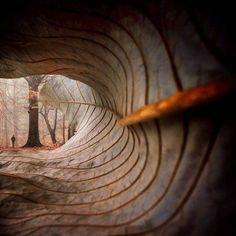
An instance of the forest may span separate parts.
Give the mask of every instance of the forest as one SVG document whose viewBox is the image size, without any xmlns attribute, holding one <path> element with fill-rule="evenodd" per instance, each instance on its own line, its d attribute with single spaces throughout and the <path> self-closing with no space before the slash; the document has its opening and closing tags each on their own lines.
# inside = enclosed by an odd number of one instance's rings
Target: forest
<svg viewBox="0 0 236 236">
<path fill-rule="evenodd" d="M 69 124 L 64 115 L 59 109 L 43 103 L 39 101 L 39 93 L 42 88 L 53 79 L 61 76 L 40 75 L 34 76 L 16 79 L 0 79 L 0 149 L 25 147 L 38 147 L 42 146 L 49 147 L 58 147 L 65 143 L 68 138 L 68 126 Z"/>
</svg>

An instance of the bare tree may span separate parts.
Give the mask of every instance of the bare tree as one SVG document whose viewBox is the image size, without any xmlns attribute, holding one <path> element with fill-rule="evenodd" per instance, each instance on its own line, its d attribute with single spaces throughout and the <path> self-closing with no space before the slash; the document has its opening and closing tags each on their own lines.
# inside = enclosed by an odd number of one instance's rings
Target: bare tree
<svg viewBox="0 0 236 236">
<path fill-rule="evenodd" d="M 68 127 L 68 139 L 69 139 L 73 136 L 74 136 L 76 132 L 77 122 L 71 122 Z"/>
<path fill-rule="evenodd" d="M 51 108 L 46 105 L 42 105 L 42 107 L 40 109 L 40 113 L 43 117 L 47 126 L 51 139 L 53 144 L 57 143 L 56 136 L 56 134 L 57 122 L 58 111 L 57 107 L 56 109 Z M 54 111 L 54 118 L 53 123 L 51 126 L 50 121 L 49 115 L 50 111 Z"/>
<path fill-rule="evenodd" d="M 6 112 L 7 103 L 7 99 L 6 99 L 8 95 L 7 92 L 7 87 L 5 83 L 3 83 L 3 89 L 1 94 L 2 96 L 2 104 L 5 109 L 3 110 L 5 110 L 1 115 L 4 121 L 3 124 L 3 128 L 5 136 L 5 145 L 3 146 L 7 147 L 9 146 L 9 142 L 8 138 L 9 140 L 8 127 L 8 112 Z"/>
<path fill-rule="evenodd" d="M 63 115 L 62 126 L 62 130 L 63 144 L 64 144 L 66 140 L 66 136 L 65 132 L 66 128 L 65 119 L 65 115 Z"/>
<path fill-rule="evenodd" d="M 15 137 L 15 143 L 16 147 L 18 143 L 18 119 L 17 114 L 18 116 L 17 112 L 18 114 L 17 109 L 17 102 L 16 104 L 17 98 L 16 99 L 17 94 L 16 81 L 15 79 L 13 82 L 14 83 L 13 86 L 14 86 L 13 89 L 13 123 L 14 121 L 13 126 L 13 133 Z"/>
</svg>

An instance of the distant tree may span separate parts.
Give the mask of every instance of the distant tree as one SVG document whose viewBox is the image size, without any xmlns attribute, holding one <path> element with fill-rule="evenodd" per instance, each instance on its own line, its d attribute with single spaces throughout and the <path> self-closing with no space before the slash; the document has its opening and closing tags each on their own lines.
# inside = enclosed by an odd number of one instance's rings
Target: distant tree
<svg viewBox="0 0 236 236">
<path fill-rule="evenodd" d="M 28 83 L 29 87 L 29 98 L 28 96 L 29 102 L 29 107 L 28 111 L 29 115 L 29 124 L 28 139 L 25 145 L 25 147 L 31 147 L 38 146 L 36 147 L 42 146 L 39 136 L 39 123 L 38 125 L 39 115 L 38 96 L 39 85 L 40 85 L 43 80 L 44 80 L 45 76 L 41 75 L 37 75 L 35 76 L 27 77 L 25 78 Z"/>
<path fill-rule="evenodd" d="M 66 125 L 65 122 L 66 124 L 65 119 L 65 115 L 63 115 L 62 126 L 62 130 L 63 144 L 64 144 L 66 140 L 66 134 L 65 133 L 66 129 Z"/>
<path fill-rule="evenodd" d="M 73 136 L 74 136 L 76 132 L 77 122 L 71 122 L 68 127 L 68 139 L 69 139 Z"/>
<path fill-rule="evenodd" d="M 19 120 L 17 110 L 17 95 L 16 80 L 14 80 L 13 83 L 13 103 L 12 101 L 13 105 L 13 133 L 15 137 L 15 144 L 17 147 L 18 141 L 18 122 Z"/>
<path fill-rule="evenodd" d="M 42 105 L 42 107 L 40 109 L 40 113 L 43 117 L 47 127 L 53 144 L 57 143 L 56 135 L 57 123 L 58 110 L 56 107 L 55 109 L 51 108 L 50 107 L 46 105 Z M 50 119 L 49 114 L 50 112 L 54 112 L 54 119 L 52 123 L 51 125 L 50 123 Z"/>
<path fill-rule="evenodd" d="M 2 128 L 2 134 L 1 136 L 5 138 L 5 144 L 2 145 L 6 147 L 10 146 L 9 145 L 9 141 L 8 126 L 8 121 L 9 115 L 7 111 L 7 98 L 8 94 L 7 91 L 7 87 L 6 83 L 2 83 L 2 87 L 0 95 L 1 97 L 1 112 L 0 119 L 2 122 L 3 127 Z M 4 139 L 3 138 L 2 143 L 4 143 Z"/>
</svg>

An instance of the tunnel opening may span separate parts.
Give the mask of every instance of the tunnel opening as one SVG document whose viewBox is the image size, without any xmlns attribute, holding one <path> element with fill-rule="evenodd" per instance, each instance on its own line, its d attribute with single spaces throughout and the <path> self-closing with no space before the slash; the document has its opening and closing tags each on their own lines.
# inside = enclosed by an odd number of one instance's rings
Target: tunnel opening
<svg viewBox="0 0 236 236">
<path fill-rule="evenodd" d="M 54 77 L 49 75 L 36 75 L 38 76 L 15 79 L 0 79 L 0 90 L 1 98 L 0 102 L 1 106 L 1 118 L 0 122 L 1 132 L 1 141 L 0 146 L 1 150 L 9 148 L 38 147 L 47 148 L 51 148 L 60 146 L 68 140 L 72 135 L 72 130 L 70 133 L 69 130 L 70 125 L 73 121 L 69 122 L 62 110 L 56 107 L 52 107 L 45 101 L 44 103 L 38 98 L 42 88 Z M 73 136 L 75 131 L 75 127 L 73 127 Z M 60 80 L 59 76 L 53 76 L 56 77 Z"/>
<path fill-rule="evenodd" d="M 121 125 L 118 120 L 145 106 L 190 89 L 235 77 L 232 68 L 235 49 L 232 39 L 226 31 L 224 14 L 220 15 L 206 4 L 181 1 L 142 1 L 138 4 L 134 1 L 116 1 L 105 4 L 92 0 L 85 3 L 81 1 L 45 1 L 37 0 L 33 4 L 27 1 L 21 3 L 17 14 L 1 14 L 0 33 L 0 77 L 11 78 L 44 74 L 62 75 L 70 78 L 53 79 L 41 89 L 39 100 L 62 110 L 73 121 L 77 130 L 76 134 L 62 146 L 54 150 L 42 152 L 23 151 L 14 153 L 9 151 L 0 152 L 0 235 L 136 235 L 197 236 L 230 234 L 234 232 L 235 198 L 235 152 L 234 148 L 235 132 L 235 113 L 232 107 L 232 98 L 191 111 L 183 112 L 160 119 L 153 119 L 126 127 Z M 224 105 L 231 101 L 229 107 Z"/>
</svg>

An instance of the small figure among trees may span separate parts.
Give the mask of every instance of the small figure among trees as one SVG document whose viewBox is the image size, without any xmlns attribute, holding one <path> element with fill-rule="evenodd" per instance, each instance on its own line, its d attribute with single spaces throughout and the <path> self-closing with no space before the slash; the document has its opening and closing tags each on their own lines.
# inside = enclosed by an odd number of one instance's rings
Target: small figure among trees
<svg viewBox="0 0 236 236">
<path fill-rule="evenodd" d="M 14 149 L 15 145 L 15 139 L 16 141 L 14 134 L 11 138 L 12 146 Z"/>
</svg>

